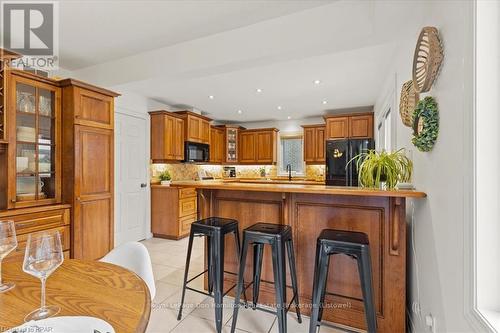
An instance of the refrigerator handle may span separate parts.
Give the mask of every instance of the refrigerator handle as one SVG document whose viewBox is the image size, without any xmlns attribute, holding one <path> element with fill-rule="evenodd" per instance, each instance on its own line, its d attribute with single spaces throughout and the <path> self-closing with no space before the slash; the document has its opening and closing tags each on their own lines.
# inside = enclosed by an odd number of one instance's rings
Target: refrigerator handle
<svg viewBox="0 0 500 333">
<path fill-rule="evenodd" d="M 346 180 L 346 185 L 348 186 L 352 186 L 352 163 L 347 166 L 346 175 L 347 179 Z M 346 161 L 347 163 L 351 160 L 352 156 L 352 146 L 350 140 L 347 143 L 348 147 L 347 152 L 348 150 L 348 155 Z"/>
</svg>

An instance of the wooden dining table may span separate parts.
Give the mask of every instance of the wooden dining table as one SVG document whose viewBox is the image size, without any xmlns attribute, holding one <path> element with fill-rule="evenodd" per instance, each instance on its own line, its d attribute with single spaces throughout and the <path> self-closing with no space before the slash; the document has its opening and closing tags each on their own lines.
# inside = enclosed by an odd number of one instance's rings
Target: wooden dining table
<svg viewBox="0 0 500 333">
<path fill-rule="evenodd" d="M 87 316 L 96 317 L 106 321 L 113 327 L 116 333 L 122 333 L 145 332 L 149 320 L 151 305 L 151 300 L 148 287 L 143 280 L 134 273 L 121 267 L 112 264 L 94 261 L 84 261 L 72 259 L 68 259 L 47 279 L 46 290 L 46 304 L 60 306 L 61 310 L 57 316 Z M 2 277 L 4 282 L 13 282 L 17 285 L 11 290 L 5 293 L 0 293 L 0 332 L 23 324 L 25 315 L 40 307 L 40 297 L 41 285 L 40 280 L 23 272 L 21 263 L 5 263 L 2 267 Z"/>
</svg>

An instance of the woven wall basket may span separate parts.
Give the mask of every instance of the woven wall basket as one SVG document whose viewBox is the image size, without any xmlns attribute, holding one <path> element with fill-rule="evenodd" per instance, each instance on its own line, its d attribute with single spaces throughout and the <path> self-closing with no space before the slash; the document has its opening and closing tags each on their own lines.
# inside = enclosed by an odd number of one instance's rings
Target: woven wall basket
<svg viewBox="0 0 500 333">
<path fill-rule="evenodd" d="M 421 93 L 429 91 L 438 74 L 444 56 L 443 54 L 443 50 L 438 31 L 435 27 L 424 27 L 421 32 L 418 39 L 414 55 L 413 66 L 413 81 L 416 92 Z"/>
<path fill-rule="evenodd" d="M 410 127 L 413 125 L 412 120 L 413 113 L 416 106 L 419 101 L 419 94 L 415 90 L 414 83 L 413 85 L 413 80 L 409 80 L 403 84 L 401 91 L 399 110 L 402 122 L 405 126 Z"/>
</svg>

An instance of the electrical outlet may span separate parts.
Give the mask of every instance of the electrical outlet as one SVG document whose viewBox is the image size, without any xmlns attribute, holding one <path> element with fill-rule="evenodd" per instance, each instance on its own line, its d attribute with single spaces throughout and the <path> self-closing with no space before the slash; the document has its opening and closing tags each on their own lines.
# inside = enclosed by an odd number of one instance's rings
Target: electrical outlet
<svg viewBox="0 0 500 333">
<path fill-rule="evenodd" d="M 436 318 L 431 314 L 429 314 L 425 316 L 425 323 L 428 328 L 428 332 L 429 331 L 433 333 L 436 333 Z"/>
</svg>

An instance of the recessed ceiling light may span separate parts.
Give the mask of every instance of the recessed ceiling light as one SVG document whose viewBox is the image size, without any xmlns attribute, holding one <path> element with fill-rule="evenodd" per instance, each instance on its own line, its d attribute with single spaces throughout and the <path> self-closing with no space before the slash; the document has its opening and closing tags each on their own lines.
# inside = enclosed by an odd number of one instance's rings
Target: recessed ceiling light
<svg viewBox="0 0 500 333">
<path fill-rule="evenodd" d="M 262 91 L 262 89 L 261 88 L 257 88 L 256 91 L 257 93 L 261 93 Z"/>
<path fill-rule="evenodd" d="M 328 101 L 324 100 L 323 99 L 322 104 L 327 104 L 327 102 Z"/>
<path fill-rule="evenodd" d="M 317 79 L 317 80 L 312 81 L 314 82 L 314 84 L 318 85 L 322 82 L 321 81 Z"/>
<path fill-rule="evenodd" d="M 209 95 L 208 98 L 213 100 L 214 98 L 214 96 L 213 95 Z"/>
<path fill-rule="evenodd" d="M 280 110 L 282 109 L 282 106 L 277 106 L 277 109 Z"/>
<path fill-rule="evenodd" d="M 242 110 L 238 110 L 237 112 L 238 114 L 242 114 Z"/>
<path fill-rule="evenodd" d="M 291 116 L 288 116 L 287 119 L 290 120 L 291 118 Z"/>
</svg>

